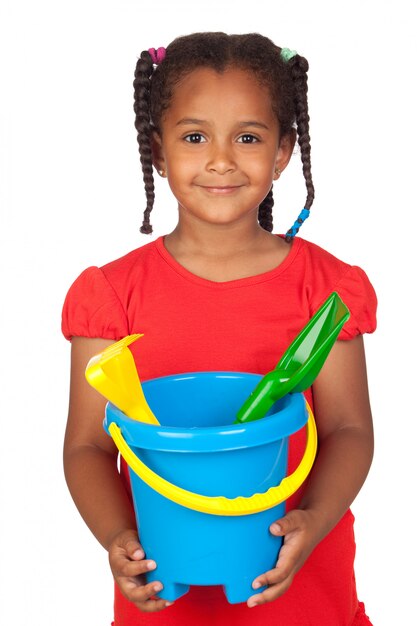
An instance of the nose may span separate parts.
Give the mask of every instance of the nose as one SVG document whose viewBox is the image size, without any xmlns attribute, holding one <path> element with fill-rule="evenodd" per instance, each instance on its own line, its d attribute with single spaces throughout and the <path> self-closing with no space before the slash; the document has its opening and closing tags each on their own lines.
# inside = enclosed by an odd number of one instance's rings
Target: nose
<svg viewBox="0 0 417 626">
<path fill-rule="evenodd" d="M 225 142 L 213 142 L 207 164 L 207 169 L 212 172 L 215 172 L 222 175 L 236 170 L 236 164 L 234 159 L 232 146 Z"/>
</svg>

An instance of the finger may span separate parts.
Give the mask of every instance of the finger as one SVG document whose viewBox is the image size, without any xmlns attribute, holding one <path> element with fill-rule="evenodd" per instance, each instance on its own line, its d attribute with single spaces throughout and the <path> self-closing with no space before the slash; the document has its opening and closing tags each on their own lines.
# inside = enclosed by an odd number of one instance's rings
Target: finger
<svg viewBox="0 0 417 626">
<path fill-rule="evenodd" d="M 294 574 L 294 570 L 293 563 L 289 561 L 285 563 L 280 563 L 279 566 L 259 576 L 253 581 L 252 586 L 255 590 L 265 586 L 270 586 L 282 583 Z"/>
<path fill-rule="evenodd" d="M 138 535 L 136 531 L 132 529 L 124 532 L 116 538 L 114 548 L 124 551 L 131 559 L 139 559 L 144 558 L 145 555 L 142 547 L 138 539 Z"/>
<path fill-rule="evenodd" d="M 256 594 L 250 597 L 247 602 L 247 606 L 250 608 L 270 602 L 276 599 L 285 593 L 291 585 L 295 574 L 291 574 L 283 580 L 278 583 L 267 588 L 266 590 L 259 594 Z"/>
<path fill-rule="evenodd" d="M 126 553 L 132 560 L 139 560 L 145 558 L 145 553 L 141 545 L 138 540 L 128 540 L 125 547 Z"/>
<path fill-rule="evenodd" d="M 172 602 L 168 602 L 161 599 L 153 599 L 144 604 L 136 604 L 137 608 L 138 608 L 143 612 L 151 613 L 158 612 L 167 608 L 173 604 Z"/>
<path fill-rule="evenodd" d="M 111 562 L 112 570 L 114 575 L 118 577 L 133 577 L 145 574 L 150 571 L 154 570 L 156 567 L 156 563 L 152 560 L 146 560 L 134 561 L 130 560 L 125 557 L 121 557 L 112 561 Z"/>
<path fill-rule="evenodd" d="M 160 581 L 154 581 L 147 584 L 145 579 L 127 578 L 121 577 L 117 582 L 122 591 L 127 595 L 130 600 L 136 603 L 143 603 L 151 599 L 164 588 Z"/>
<path fill-rule="evenodd" d="M 139 604 L 135 604 L 141 611 L 149 613 L 158 612 L 167 608 L 173 605 L 173 603 L 158 598 L 156 599 L 151 599 L 145 603 Z"/>
<path fill-rule="evenodd" d="M 130 537 L 122 536 L 110 547 L 109 554 L 109 561 L 114 576 L 135 576 L 146 573 L 148 571 L 155 569 L 156 565 L 154 561 L 144 559 L 145 554 L 139 542 L 134 538 L 135 534 L 130 533 Z"/>
<path fill-rule="evenodd" d="M 301 519 L 296 511 L 290 511 L 289 513 L 275 522 L 270 526 L 270 531 L 273 535 L 278 536 L 282 536 L 288 534 L 293 531 L 299 529 L 301 524 Z"/>
<path fill-rule="evenodd" d="M 142 585 L 135 581 L 124 579 L 120 585 L 122 591 L 127 598 L 132 602 L 142 611 L 149 612 L 153 612 L 161 610 L 173 604 L 172 602 L 155 597 L 155 594 L 159 593 L 163 588 L 162 582 L 158 581 Z"/>
</svg>

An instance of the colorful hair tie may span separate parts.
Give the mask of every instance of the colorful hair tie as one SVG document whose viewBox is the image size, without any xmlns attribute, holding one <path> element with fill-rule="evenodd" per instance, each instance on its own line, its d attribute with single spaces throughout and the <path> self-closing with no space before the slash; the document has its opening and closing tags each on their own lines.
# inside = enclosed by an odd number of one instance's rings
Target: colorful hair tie
<svg viewBox="0 0 417 626">
<path fill-rule="evenodd" d="M 289 61 L 295 56 L 298 54 L 295 50 L 292 50 L 288 48 L 282 48 L 280 54 L 281 57 L 283 61 L 287 63 Z"/>
<path fill-rule="evenodd" d="M 298 232 L 305 220 L 309 217 L 310 213 L 310 209 L 303 208 L 297 219 L 294 223 L 292 227 L 287 231 L 285 238 L 287 242 L 292 240 Z"/>
<path fill-rule="evenodd" d="M 159 47 L 158 49 L 152 48 L 148 49 L 148 51 L 151 57 L 152 61 L 154 65 L 159 65 L 165 59 L 166 51 L 164 47 Z"/>
</svg>

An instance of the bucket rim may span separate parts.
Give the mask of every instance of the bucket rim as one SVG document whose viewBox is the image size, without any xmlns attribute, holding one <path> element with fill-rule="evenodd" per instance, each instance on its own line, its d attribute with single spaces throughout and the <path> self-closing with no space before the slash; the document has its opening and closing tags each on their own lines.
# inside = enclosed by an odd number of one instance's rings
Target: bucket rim
<svg viewBox="0 0 417 626">
<path fill-rule="evenodd" d="M 205 453 L 233 450 L 264 445 L 287 437 L 299 430 L 306 424 L 308 417 L 304 396 L 300 393 L 286 395 L 274 405 L 277 410 L 259 420 L 242 424 L 199 427 L 186 427 L 155 425 L 131 419 L 110 403 L 107 404 L 103 426 L 107 433 L 111 423 L 115 422 L 121 429 L 126 442 L 131 446 L 143 449 L 172 452 Z M 146 386 L 163 382 L 169 384 L 178 380 L 202 378 L 253 378 L 254 388 L 263 375 L 243 372 L 217 371 L 192 372 L 159 377 L 141 383 L 146 392 Z"/>
</svg>

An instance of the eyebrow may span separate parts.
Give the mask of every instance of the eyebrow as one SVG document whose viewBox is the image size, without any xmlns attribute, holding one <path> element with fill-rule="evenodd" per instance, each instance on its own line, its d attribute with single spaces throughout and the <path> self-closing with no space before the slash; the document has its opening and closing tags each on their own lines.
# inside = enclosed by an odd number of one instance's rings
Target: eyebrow
<svg viewBox="0 0 417 626">
<path fill-rule="evenodd" d="M 176 126 L 181 125 L 191 124 L 192 125 L 201 125 L 207 123 L 203 120 L 202 120 L 194 118 L 181 118 L 176 124 Z"/>
<path fill-rule="evenodd" d="M 208 121 L 195 118 L 181 118 L 176 124 L 176 126 L 183 125 L 203 125 L 208 123 Z M 238 123 L 239 127 L 243 128 L 249 126 L 269 130 L 269 127 L 264 123 L 252 120 L 244 121 Z"/>
<path fill-rule="evenodd" d="M 269 127 L 265 124 L 261 122 L 249 120 L 250 121 L 244 121 L 239 123 L 239 126 L 241 127 L 254 126 L 252 127 L 262 128 L 268 130 L 269 130 Z"/>
</svg>

